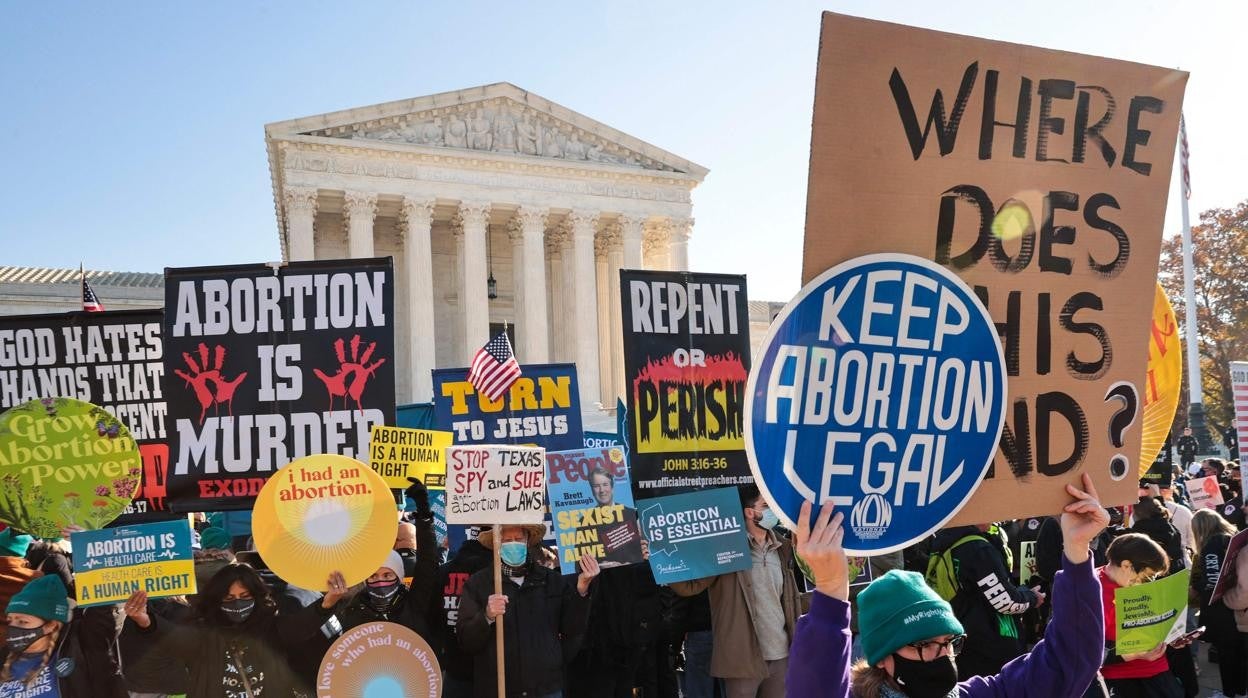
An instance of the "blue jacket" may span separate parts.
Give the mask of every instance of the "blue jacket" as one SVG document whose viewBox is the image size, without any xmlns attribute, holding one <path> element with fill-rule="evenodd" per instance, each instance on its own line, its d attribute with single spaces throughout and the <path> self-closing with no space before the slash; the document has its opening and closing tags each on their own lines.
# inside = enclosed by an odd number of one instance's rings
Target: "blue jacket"
<svg viewBox="0 0 1248 698">
<path fill-rule="evenodd" d="M 1103 617 L 1100 585 L 1094 576 L 1092 560 L 1076 565 L 1063 557 L 1063 569 L 1055 577 L 1052 589 L 1052 616 L 1044 638 L 1032 651 L 1009 662 L 994 676 L 972 678 L 957 685 L 956 695 L 962 698 L 1050 698 L 1060 696 L 1081 696 L 1096 676 L 1104 650 L 1104 624 L 1096 621 Z M 786 694 L 789 698 L 846 697 L 850 695 L 851 634 L 849 630 L 850 606 L 845 602 L 815 592 L 809 613 L 799 619 L 789 658 L 786 681 Z"/>
</svg>

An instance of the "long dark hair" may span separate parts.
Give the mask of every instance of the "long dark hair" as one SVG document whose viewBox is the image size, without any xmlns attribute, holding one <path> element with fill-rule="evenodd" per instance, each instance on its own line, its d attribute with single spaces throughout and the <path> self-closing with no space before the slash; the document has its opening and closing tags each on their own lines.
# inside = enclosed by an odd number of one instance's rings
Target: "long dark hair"
<svg viewBox="0 0 1248 698">
<path fill-rule="evenodd" d="M 246 564 L 232 563 L 220 569 L 197 594 L 194 606 L 196 618 L 205 624 L 221 627 L 234 627 L 221 610 L 221 605 L 231 586 L 236 582 L 241 583 L 251 594 L 256 603 L 256 608 L 248 620 L 240 625 L 244 627 L 263 622 L 275 615 L 277 606 L 272 596 L 270 588 L 253 568 Z"/>
</svg>

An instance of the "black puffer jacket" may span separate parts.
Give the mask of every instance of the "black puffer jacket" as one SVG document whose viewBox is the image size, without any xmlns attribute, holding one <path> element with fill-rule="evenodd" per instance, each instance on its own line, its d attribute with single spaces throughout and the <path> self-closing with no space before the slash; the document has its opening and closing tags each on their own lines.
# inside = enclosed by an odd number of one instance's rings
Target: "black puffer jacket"
<svg viewBox="0 0 1248 698">
<path fill-rule="evenodd" d="M 127 698 L 128 694 L 121 674 L 116 643 L 116 627 L 115 606 L 108 605 L 74 610 L 69 623 L 65 625 L 58 639 L 58 646 L 50 665 L 58 676 L 58 686 L 61 698 Z M 0 644 L 0 665 L 8 659 L 8 650 Z"/>
<path fill-rule="evenodd" d="M 133 622 L 123 624 L 119 639 L 120 653 L 125 670 L 124 679 L 127 690 L 137 693 L 170 694 L 184 694 L 188 689 L 188 675 L 184 661 L 169 652 L 164 646 L 152 643 L 147 636 L 141 634 Z M 171 623 L 187 623 L 192 619 L 192 609 L 185 604 L 166 599 L 151 599 L 149 603 L 149 614 Z"/>
<path fill-rule="evenodd" d="M 995 675 L 1006 662 L 1024 653 L 1025 649 L 1016 617 L 1037 605 L 1037 597 L 1030 589 L 1013 584 L 1006 566 L 1004 552 L 974 525 L 943 530 L 937 534 L 932 546 L 932 555 L 941 554 L 964 536 L 973 535 L 978 537 L 954 548 L 952 555 L 958 575 L 959 590 L 951 602 L 955 615 L 964 627 L 967 638 L 957 661 L 960 678 Z"/>
<path fill-rule="evenodd" d="M 502 589 L 509 600 L 504 618 L 506 692 L 508 696 L 542 696 L 562 690 L 565 665 L 579 650 L 588 619 L 590 598 L 579 595 L 574 577 L 564 578 L 557 571 L 530 563 L 521 586 L 504 576 Z M 466 584 L 459 609 L 457 634 L 461 647 L 474 658 L 474 695 L 480 698 L 496 696 L 496 651 L 494 627 L 484 616 L 488 599 L 494 588 L 492 569 L 483 569 L 472 576 Z"/>
<path fill-rule="evenodd" d="M 292 667 L 291 654 L 302 652 L 316 641 L 320 627 L 333 611 L 324 609 L 317 603 L 289 616 L 280 616 L 259 607 L 245 623 L 229 627 L 210 625 L 200 621 L 187 624 L 173 623 L 153 615 L 148 629 L 139 629 L 130 618 L 125 623 L 151 642 L 158 643 L 188 665 L 189 674 L 188 698 L 224 698 L 226 676 L 239 684 L 233 690 L 243 693 L 241 674 L 246 674 L 249 682 L 258 678 L 263 684 L 263 696 L 285 697 L 311 695 L 311 691 Z M 237 670 L 240 663 L 245 671 Z"/>
<path fill-rule="evenodd" d="M 429 626 L 432 632 L 431 644 L 438 656 L 442 667 L 448 675 L 461 681 L 471 681 L 473 676 L 473 658 L 460 647 L 456 634 L 456 629 L 462 594 L 468 580 L 474 573 L 491 566 L 493 552 L 471 538 L 462 544 L 453 558 L 438 569 L 433 600 L 430 604 L 430 615 Z"/>
<path fill-rule="evenodd" d="M 430 612 L 429 608 L 434 596 L 437 573 L 438 548 L 431 521 L 417 520 L 417 560 L 412 576 L 410 587 L 400 587 L 392 604 L 385 612 L 380 612 L 370 605 L 367 590 L 357 594 L 341 613 L 337 614 L 344 632 L 362 624 L 379 621 L 395 622 L 411 629 L 432 645 L 433 641 L 429 623 Z"/>
</svg>

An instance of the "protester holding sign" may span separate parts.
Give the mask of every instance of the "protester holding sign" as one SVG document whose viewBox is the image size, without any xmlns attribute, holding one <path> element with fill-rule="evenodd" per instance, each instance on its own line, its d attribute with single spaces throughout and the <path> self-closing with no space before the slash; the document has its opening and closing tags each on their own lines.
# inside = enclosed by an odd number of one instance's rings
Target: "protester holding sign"
<svg viewBox="0 0 1248 698">
<path fill-rule="evenodd" d="M 150 614 L 146 592 L 136 591 L 124 604 L 127 625 L 132 625 L 152 643 L 159 644 L 187 664 L 191 676 L 187 698 L 219 698 L 223 696 L 289 696 L 307 687 L 291 668 L 291 654 L 304 651 L 314 642 L 321 626 L 348 590 L 341 576 L 331 577 L 328 592 L 320 602 L 289 616 L 279 616 L 271 590 L 251 567 L 243 564 L 230 564 L 216 574 L 196 597 L 194 622 L 187 624 L 172 623 Z"/>
<path fill-rule="evenodd" d="M 432 603 L 430 625 L 434 636 L 431 643 L 445 672 L 443 691 L 444 698 L 470 698 L 473 694 L 473 656 L 460 647 L 456 633 L 456 628 L 463 590 L 467 582 L 474 573 L 491 566 L 492 553 L 478 541 L 480 527 L 468 527 L 467 538 L 455 552 L 453 557 L 439 568 L 435 588 L 436 595 Z"/>
<path fill-rule="evenodd" d="M 1118 655 L 1115 644 L 1118 632 L 1119 621 L 1114 591 L 1122 587 L 1128 587 L 1150 581 L 1168 570 L 1171 563 L 1162 547 L 1144 534 L 1128 533 L 1116 538 L 1107 551 L 1108 563 L 1097 571 L 1102 590 L 1106 651 L 1102 672 L 1110 689 L 1123 691 L 1127 695 L 1146 695 L 1161 698 L 1177 698 L 1183 695 L 1179 682 L 1170 670 L 1166 655 L 1167 643 L 1161 642 L 1153 648 L 1141 652 Z"/>
<path fill-rule="evenodd" d="M 7 698 L 42 696 L 61 698 L 127 698 L 117 660 L 113 614 L 110 606 L 76 610 L 71 614 L 68 593 L 59 577 L 51 576 L 34 579 L 9 601 L 6 611 L 8 628 L 5 645 L 0 652 L 0 697 Z"/>
<path fill-rule="evenodd" d="M 405 492 L 405 496 L 415 502 L 414 520 L 417 532 L 417 561 L 410 585 L 404 583 L 405 567 L 402 557 L 397 551 L 391 551 L 382 566 L 367 579 L 365 591 L 357 595 L 338 616 L 344 632 L 363 624 L 381 621 L 393 622 L 409 628 L 429 642 L 431 635 L 428 619 L 430 602 L 433 597 L 438 555 L 433 529 L 433 514 L 430 508 L 428 491 L 422 482 L 415 478 L 409 478 L 412 484 Z"/>
<path fill-rule="evenodd" d="M 724 679 L 730 696 L 771 698 L 785 696 L 785 673 L 790 644 L 799 611 L 792 542 L 774 532 L 778 519 L 756 486 L 745 486 L 739 490 L 752 563 L 747 570 L 670 585 L 680 596 L 692 596 L 709 588 L 714 639 L 710 675 Z"/>
<path fill-rule="evenodd" d="M 1223 695 L 1230 697 L 1248 694 L 1248 637 L 1236 628 L 1234 614 L 1225 604 L 1224 598 L 1211 602 L 1211 597 L 1226 559 L 1229 545 L 1236 532 L 1235 528 L 1214 510 L 1202 509 L 1193 516 L 1192 527 L 1196 550 L 1191 583 L 1200 600 L 1200 622 L 1206 629 L 1202 638 L 1216 648 Z"/>
<path fill-rule="evenodd" d="M 1087 474 L 1083 475 L 1084 490 L 1067 484 L 1066 493 L 1077 500 L 1065 506 L 1061 520 L 1064 542 L 1063 570 L 1054 580 L 1052 618 L 1045 637 L 1030 653 L 1008 664 L 998 675 L 958 682 L 955 657 L 964 633 L 951 608 L 928 588 L 918 574 L 894 570 L 874 581 L 857 597 L 864 616 L 860 621 L 866 660 L 853 666 L 853 695 L 857 698 L 944 696 L 975 698 L 995 696 L 1081 696 L 1095 676 L 1103 650 L 1103 634 L 1086 619 L 1100 613 L 1101 603 L 1088 545 L 1110 521 Z M 842 545 L 844 513 L 825 503 L 811 527 L 811 503 L 802 505 L 796 529 L 797 551 L 810 566 L 817 587 L 808 613 L 799 620 L 790 658 L 786 692 L 790 698 L 843 697 L 851 695 L 848 558 Z"/>
<path fill-rule="evenodd" d="M 478 539 L 488 550 L 500 545 L 504 578 L 502 594 L 493 593 L 494 583 L 492 569 L 482 569 L 468 580 L 461 600 L 456 631 L 461 648 L 474 655 L 474 696 L 488 698 L 496 695 L 496 646 L 494 640 L 494 622 L 504 615 L 505 674 L 507 695 L 548 696 L 562 692 L 565 665 L 577 652 L 587 624 L 590 586 L 600 570 L 593 557 L 585 554 L 580 561 L 580 571 L 573 584 L 553 570 L 536 563 L 531 549 L 541 544 L 544 525 L 502 525 L 500 539 L 495 542 L 492 530 L 483 531 Z"/>
</svg>

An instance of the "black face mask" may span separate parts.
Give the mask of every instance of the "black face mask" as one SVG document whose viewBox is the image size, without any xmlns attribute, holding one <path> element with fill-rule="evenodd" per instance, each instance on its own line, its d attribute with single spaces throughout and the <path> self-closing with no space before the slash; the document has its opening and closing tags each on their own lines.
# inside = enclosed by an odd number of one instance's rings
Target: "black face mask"
<svg viewBox="0 0 1248 698">
<path fill-rule="evenodd" d="M 956 688 L 958 677 L 956 666 L 952 655 L 945 655 L 929 662 L 908 659 L 893 653 L 894 669 L 893 677 L 901 687 L 902 691 L 910 698 L 945 698 Z"/>
<path fill-rule="evenodd" d="M 15 654 L 19 654 L 23 653 L 33 644 L 45 635 L 42 628 L 21 628 L 11 625 L 7 626 L 6 642 L 6 646 L 10 653 Z"/>
<path fill-rule="evenodd" d="M 237 599 L 235 600 L 223 602 L 220 607 L 228 620 L 236 624 L 240 624 L 246 621 L 250 616 L 254 610 L 256 603 L 254 599 Z"/>
<path fill-rule="evenodd" d="M 389 608 L 396 598 L 399 588 L 399 584 L 396 580 L 395 582 L 368 584 L 367 592 L 369 597 L 369 601 L 371 606 L 378 610 L 385 610 Z"/>
</svg>

